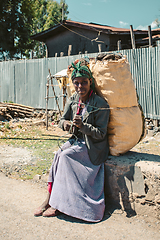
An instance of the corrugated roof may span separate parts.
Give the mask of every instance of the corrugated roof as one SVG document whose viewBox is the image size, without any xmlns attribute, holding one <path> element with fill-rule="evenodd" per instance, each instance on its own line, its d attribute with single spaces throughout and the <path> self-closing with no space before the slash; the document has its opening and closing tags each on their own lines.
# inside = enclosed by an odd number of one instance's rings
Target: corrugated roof
<svg viewBox="0 0 160 240">
<path fill-rule="evenodd" d="M 53 36 L 53 32 L 55 34 L 63 31 L 69 29 L 69 27 L 74 27 L 91 30 L 94 31 L 101 31 L 105 33 L 112 34 L 130 34 L 130 29 L 120 28 L 112 27 L 107 25 L 103 25 L 94 23 L 87 23 L 79 22 L 68 20 L 64 20 L 64 21 L 42 32 L 31 36 L 32 39 L 39 40 L 43 40 L 51 36 Z M 134 33 L 137 34 L 146 34 L 149 32 L 146 30 L 135 30 L 134 28 Z"/>
</svg>

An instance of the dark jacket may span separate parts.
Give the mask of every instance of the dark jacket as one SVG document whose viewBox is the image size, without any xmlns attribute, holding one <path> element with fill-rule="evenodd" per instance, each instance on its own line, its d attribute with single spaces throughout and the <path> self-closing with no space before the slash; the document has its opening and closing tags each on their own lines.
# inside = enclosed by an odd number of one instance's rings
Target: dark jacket
<svg viewBox="0 0 160 240">
<path fill-rule="evenodd" d="M 83 135 L 88 151 L 89 156 L 91 161 L 94 165 L 98 165 L 106 161 L 108 156 L 109 150 L 108 140 L 107 135 L 107 128 L 109 117 L 109 112 L 110 112 L 108 103 L 105 100 L 94 93 L 92 93 L 92 94 L 89 101 L 89 106 L 87 106 L 87 110 L 84 115 L 83 118 L 83 124 L 81 128 L 79 130 Z M 65 120 L 70 120 L 72 121 L 74 116 L 76 115 L 77 109 L 77 103 L 79 100 L 79 96 L 76 92 L 74 95 L 70 97 L 65 106 L 64 112 L 59 124 L 62 129 L 64 130 L 63 128 L 63 124 Z M 105 108 L 100 110 L 96 109 L 99 108 Z"/>
</svg>

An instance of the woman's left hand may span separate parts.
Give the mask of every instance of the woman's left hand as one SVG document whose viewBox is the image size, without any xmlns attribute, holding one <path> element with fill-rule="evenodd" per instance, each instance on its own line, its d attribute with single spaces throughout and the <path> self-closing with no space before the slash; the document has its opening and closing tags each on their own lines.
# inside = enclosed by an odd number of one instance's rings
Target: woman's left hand
<svg viewBox="0 0 160 240">
<path fill-rule="evenodd" d="M 73 123 L 76 127 L 81 128 L 82 126 L 82 117 L 79 115 L 75 115 L 75 117 L 73 119 Z"/>
</svg>

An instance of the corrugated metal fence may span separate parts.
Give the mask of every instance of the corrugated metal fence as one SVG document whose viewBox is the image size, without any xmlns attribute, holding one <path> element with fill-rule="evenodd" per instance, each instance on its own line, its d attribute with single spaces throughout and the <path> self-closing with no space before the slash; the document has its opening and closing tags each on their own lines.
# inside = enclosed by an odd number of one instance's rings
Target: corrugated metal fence
<svg viewBox="0 0 160 240">
<path fill-rule="evenodd" d="M 50 69 L 52 75 L 66 68 L 73 61 L 78 58 L 86 56 L 87 55 L 77 55 L 71 56 L 64 57 L 36 59 L 24 60 L 8 61 L 0 62 L 0 102 L 9 101 L 30 106 L 37 108 L 45 108 L 46 104 L 45 100 L 46 92 L 46 87 L 47 77 L 49 74 L 48 69 Z M 159 46 L 155 47 L 136 49 L 125 50 L 119 51 L 123 54 L 126 55 L 130 63 L 131 71 L 139 97 L 139 101 L 142 106 L 144 111 L 145 117 L 155 119 L 160 119 L 160 41 L 158 45 Z M 51 109 L 57 109 L 56 103 L 54 98 L 50 98 L 48 107 Z M 58 83 L 54 80 L 56 95 L 60 95 L 62 94 L 58 86 Z M 59 99 L 60 108 L 63 109 L 63 100 L 61 96 Z M 88 57 L 96 57 L 98 53 L 92 54 L 87 54 Z M 54 95 L 50 87 L 49 97 Z"/>
</svg>

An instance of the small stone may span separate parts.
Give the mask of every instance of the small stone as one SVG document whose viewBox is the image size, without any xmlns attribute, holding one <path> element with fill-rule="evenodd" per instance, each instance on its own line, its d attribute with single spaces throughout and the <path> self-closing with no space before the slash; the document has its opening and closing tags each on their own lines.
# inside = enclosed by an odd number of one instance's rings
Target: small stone
<svg viewBox="0 0 160 240">
<path fill-rule="evenodd" d="M 35 175 L 33 179 L 36 181 L 40 180 L 41 179 L 41 175 L 37 174 L 38 175 Z"/>
</svg>

